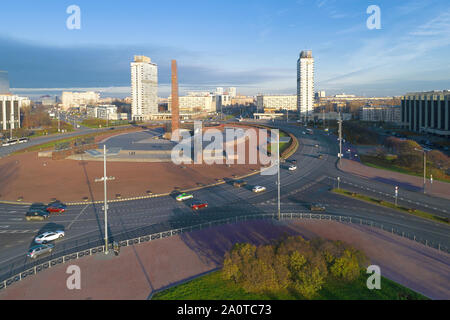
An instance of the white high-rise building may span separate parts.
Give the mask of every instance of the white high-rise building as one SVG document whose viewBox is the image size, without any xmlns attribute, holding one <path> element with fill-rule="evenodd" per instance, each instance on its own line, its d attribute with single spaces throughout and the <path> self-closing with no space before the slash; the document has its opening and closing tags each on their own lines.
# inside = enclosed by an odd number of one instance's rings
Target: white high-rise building
<svg viewBox="0 0 450 320">
<path fill-rule="evenodd" d="M 312 51 L 308 50 L 309 51 L 301 51 L 300 56 L 297 62 L 297 109 L 300 115 L 301 116 L 305 116 L 313 111 L 314 101 L 314 59 L 312 56 Z"/>
<path fill-rule="evenodd" d="M 235 98 L 237 96 L 237 92 L 236 87 L 230 87 L 229 90 L 229 92 L 228 92 L 230 96 L 230 97 Z"/>
<path fill-rule="evenodd" d="M 64 91 L 66 92 L 62 92 L 61 100 L 62 110 L 66 111 L 71 108 L 77 108 L 91 104 L 96 104 L 100 98 L 100 94 L 92 91 L 86 92 L 68 92 Z"/>
<path fill-rule="evenodd" d="M 134 56 L 134 60 L 131 64 L 131 99 L 132 97 L 131 115 L 133 120 L 145 120 L 150 118 L 150 115 L 158 113 L 158 98 L 157 94 L 158 84 L 158 80 L 157 65 L 151 62 L 151 58 L 144 56 Z"/>
<path fill-rule="evenodd" d="M 216 90 L 215 94 L 218 95 L 223 95 L 224 91 L 223 87 L 217 87 Z"/>
</svg>

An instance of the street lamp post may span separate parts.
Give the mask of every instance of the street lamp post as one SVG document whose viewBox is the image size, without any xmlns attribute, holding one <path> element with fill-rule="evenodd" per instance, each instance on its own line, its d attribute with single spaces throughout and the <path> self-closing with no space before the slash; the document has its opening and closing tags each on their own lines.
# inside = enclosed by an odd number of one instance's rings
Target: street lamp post
<svg viewBox="0 0 450 320">
<path fill-rule="evenodd" d="M 425 195 L 426 191 L 426 152 L 430 151 L 430 149 L 425 149 L 427 148 L 420 149 L 414 148 L 414 150 L 421 152 L 423 152 L 423 162 L 424 166 L 423 175 L 423 192 Z"/>
<path fill-rule="evenodd" d="M 338 185 L 338 191 L 340 188 L 340 177 L 337 177 L 337 183 L 338 181 L 337 187 Z"/>
<path fill-rule="evenodd" d="M 339 164 L 342 157 L 342 122 L 341 115 L 339 112 L 339 118 L 338 122 L 339 126 L 339 155 L 338 153 L 339 162 Z"/>
<path fill-rule="evenodd" d="M 108 210 L 107 197 L 107 181 L 110 180 L 115 180 L 115 177 L 107 177 L 106 172 L 106 145 L 104 145 L 104 150 L 103 154 L 104 158 L 104 174 L 102 178 L 96 179 L 95 178 L 95 182 L 104 182 L 104 205 L 103 210 L 104 208 L 105 224 L 105 254 L 109 254 L 108 245 L 108 225 L 107 214 Z"/>
<path fill-rule="evenodd" d="M 430 193 L 432 190 L 433 180 L 433 176 L 431 173 L 430 178 Z"/>
<path fill-rule="evenodd" d="M 277 159 L 278 179 L 277 183 L 278 195 L 278 220 L 281 220 L 280 199 L 280 147 L 279 149 L 280 144 L 279 133 L 277 133 Z"/>
</svg>

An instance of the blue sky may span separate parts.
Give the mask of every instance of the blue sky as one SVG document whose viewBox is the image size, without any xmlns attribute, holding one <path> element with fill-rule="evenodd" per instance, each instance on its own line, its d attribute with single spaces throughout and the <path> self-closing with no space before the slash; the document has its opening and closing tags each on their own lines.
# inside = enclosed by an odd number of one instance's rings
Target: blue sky
<svg viewBox="0 0 450 320">
<path fill-rule="evenodd" d="M 326 90 L 330 94 L 342 92 L 369 96 L 382 95 L 400 95 L 409 91 L 450 89 L 450 6 L 447 0 L 364 1 L 360 0 L 260 0 L 222 1 L 208 0 L 174 1 L 115 0 L 29 1 L 3 1 L 0 13 L 0 70 L 8 71 L 12 88 L 107 88 L 105 95 L 129 95 L 130 75 L 129 64 L 134 54 L 148 55 L 159 67 L 160 97 L 169 94 L 170 59 L 178 59 L 180 86 L 184 91 L 192 89 L 208 89 L 218 86 L 236 86 L 242 94 L 270 93 L 296 93 L 296 61 L 301 50 L 311 49 L 315 58 L 316 89 Z M 381 30 L 369 30 L 366 26 L 367 15 L 366 10 L 369 5 L 378 5 L 381 10 Z M 74 4 L 81 8 L 81 30 L 66 29 L 67 7 Z M 18 90 L 26 94 L 34 90 Z"/>
</svg>

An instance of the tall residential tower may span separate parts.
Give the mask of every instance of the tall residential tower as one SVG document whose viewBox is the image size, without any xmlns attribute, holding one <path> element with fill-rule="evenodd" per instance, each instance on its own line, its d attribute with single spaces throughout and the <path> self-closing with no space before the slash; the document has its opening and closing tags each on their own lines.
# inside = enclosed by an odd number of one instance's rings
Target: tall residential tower
<svg viewBox="0 0 450 320">
<path fill-rule="evenodd" d="M 131 115 L 133 120 L 146 120 L 150 118 L 150 115 L 158 113 L 158 98 L 157 94 L 158 84 L 158 69 L 156 64 L 152 63 L 150 58 L 145 56 L 134 56 L 134 60 L 131 64 L 131 94 L 132 100 Z"/>
<path fill-rule="evenodd" d="M 307 117 L 309 113 L 312 113 L 314 104 L 314 59 L 312 56 L 312 51 L 308 50 L 309 51 L 301 51 L 300 56 L 297 62 L 297 110 L 299 113 L 300 117 Z"/>
</svg>

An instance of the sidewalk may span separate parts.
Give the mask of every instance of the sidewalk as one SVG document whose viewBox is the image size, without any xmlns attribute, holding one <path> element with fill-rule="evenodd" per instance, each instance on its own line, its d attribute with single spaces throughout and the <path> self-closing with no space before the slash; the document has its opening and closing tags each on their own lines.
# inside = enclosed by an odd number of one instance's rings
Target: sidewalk
<svg viewBox="0 0 450 320">
<path fill-rule="evenodd" d="M 256 221 L 219 226 L 169 238 L 123 248 L 118 257 L 101 255 L 91 256 L 52 268 L 15 284 L 5 290 L 0 291 L 0 300 L 37 299 L 59 300 L 64 299 L 148 299 L 154 291 L 207 272 L 221 266 L 224 253 L 237 242 L 250 242 L 256 244 L 267 243 L 284 235 L 301 235 L 308 239 L 317 236 L 346 242 L 365 252 L 373 264 L 380 266 L 382 275 L 434 299 L 450 299 L 450 284 L 448 280 L 450 269 L 450 256 L 446 254 L 407 239 L 396 236 L 384 231 L 363 226 L 342 224 L 334 221 L 317 221 L 306 220 L 286 222 Z M 71 263 L 81 268 L 81 290 L 68 290 L 65 284 L 69 275 L 65 272 Z"/>
<path fill-rule="evenodd" d="M 342 159 L 340 165 L 337 166 L 344 172 L 350 173 L 374 180 L 394 185 L 398 185 L 401 187 L 411 191 L 423 191 L 423 178 L 387 170 L 384 170 L 366 166 L 358 162 L 346 159 Z M 429 195 L 444 198 L 450 200 L 450 184 L 434 180 L 431 188 L 429 180 L 427 181 L 426 190 Z"/>
</svg>

